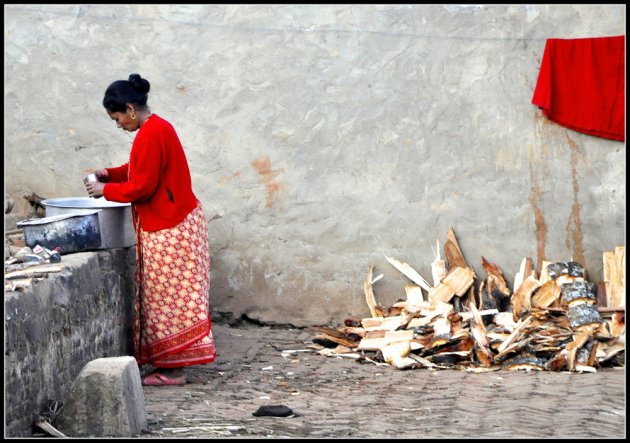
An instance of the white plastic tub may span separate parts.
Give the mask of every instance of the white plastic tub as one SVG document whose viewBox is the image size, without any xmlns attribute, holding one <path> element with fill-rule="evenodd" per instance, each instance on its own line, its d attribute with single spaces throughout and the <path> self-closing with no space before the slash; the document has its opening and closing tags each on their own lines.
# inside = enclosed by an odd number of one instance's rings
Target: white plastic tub
<svg viewBox="0 0 630 443">
<path fill-rule="evenodd" d="M 131 211 L 131 205 L 128 203 L 121 203 L 109 201 L 103 198 L 77 197 L 58 198 L 46 199 L 40 202 L 45 208 L 47 217 L 52 216 L 79 212 L 88 213 L 92 212 L 96 209 L 101 209 L 98 213 L 100 227 L 101 241 L 100 249 L 116 248 L 127 247 L 135 245 L 136 240 Z"/>
</svg>

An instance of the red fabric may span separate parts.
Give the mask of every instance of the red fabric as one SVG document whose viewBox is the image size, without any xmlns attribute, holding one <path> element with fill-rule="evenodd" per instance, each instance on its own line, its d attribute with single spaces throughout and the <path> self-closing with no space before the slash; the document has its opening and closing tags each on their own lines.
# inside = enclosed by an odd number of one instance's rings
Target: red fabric
<svg viewBox="0 0 630 443">
<path fill-rule="evenodd" d="M 133 142 L 128 163 L 119 167 L 107 168 L 109 176 L 108 181 L 104 188 L 104 196 L 107 200 L 132 204 L 134 217 L 138 217 L 143 230 L 154 231 L 173 227 L 184 219 L 197 205 L 197 199 L 192 190 L 190 171 L 183 148 L 174 128 L 170 123 L 154 113 L 141 126 Z"/>
<path fill-rule="evenodd" d="M 550 120 L 576 131 L 613 140 L 625 141 L 625 36 L 570 39 L 547 39 L 537 83 L 532 100 Z"/>
</svg>

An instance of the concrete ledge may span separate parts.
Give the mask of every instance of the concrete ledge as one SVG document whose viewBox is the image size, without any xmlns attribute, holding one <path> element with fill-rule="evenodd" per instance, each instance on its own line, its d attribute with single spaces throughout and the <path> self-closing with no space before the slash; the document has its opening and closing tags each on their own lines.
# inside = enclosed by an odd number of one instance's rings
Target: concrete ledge
<svg viewBox="0 0 630 443">
<path fill-rule="evenodd" d="M 100 358 L 92 361 L 85 365 L 74 382 L 68 399 L 57 419 L 57 428 L 68 437 L 127 437 L 136 436 L 146 429 L 148 420 L 138 365 L 134 357 L 124 356 L 122 357 Z"/>
<path fill-rule="evenodd" d="M 5 292 L 5 437 L 29 437 L 39 430 L 34 426 L 37 417 L 45 408 L 49 400 L 65 403 L 74 380 L 87 363 L 97 358 L 127 356 L 132 355 L 132 327 L 131 316 L 134 290 L 135 248 L 118 248 L 108 250 L 62 255 L 63 272 L 49 274 L 47 278 L 35 282 L 23 291 Z"/>
</svg>

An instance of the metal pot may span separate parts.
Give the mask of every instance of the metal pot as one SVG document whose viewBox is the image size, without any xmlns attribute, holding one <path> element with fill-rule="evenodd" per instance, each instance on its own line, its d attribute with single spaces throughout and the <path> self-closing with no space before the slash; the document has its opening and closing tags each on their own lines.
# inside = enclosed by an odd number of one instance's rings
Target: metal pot
<svg viewBox="0 0 630 443">
<path fill-rule="evenodd" d="M 58 198 L 46 199 L 40 202 L 45 208 L 46 212 L 46 216 L 50 216 L 80 212 L 86 213 L 98 209 L 102 209 L 98 213 L 101 237 L 101 244 L 100 249 L 127 247 L 135 245 L 136 240 L 131 211 L 131 204 L 108 201 L 103 198 L 77 197 L 67 197 L 63 198 Z"/>
<path fill-rule="evenodd" d="M 70 213 L 18 222 L 17 226 L 23 229 L 25 244 L 32 249 L 38 245 L 50 249 L 59 248 L 59 253 L 63 254 L 93 250 L 101 247 L 102 242 L 98 214 L 101 210 L 93 210 L 89 213 Z"/>
</svg>

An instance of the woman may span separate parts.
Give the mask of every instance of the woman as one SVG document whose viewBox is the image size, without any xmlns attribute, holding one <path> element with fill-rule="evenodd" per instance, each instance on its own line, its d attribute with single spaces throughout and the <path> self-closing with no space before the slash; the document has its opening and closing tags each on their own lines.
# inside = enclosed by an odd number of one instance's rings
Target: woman
<svg viewBox="0 0 630 443">
<path fill-rule="evenodd" d="M 130 132 L 138 131 L 132 145 L 129 162 L 121 166 L 94 170 L 97 181 L 86 182 L 86 186 L 89 196 L 123 203 L 130 202 L 136 231 L 136 288 L 134 320 L 134 353 L 140 367 L 149 364 L 156 369 L 141 377 L 144 385 L 184 384 L 187 380 L 182 367 L 213 362 L 216 357 L 209 308 L 210 260 L 207 225 L 202 206 L 192 190 L 190 171 L 184 151 L 176 132 L 170 123 L 149 110 L 146 103 L 151 84 L 137 74 L 131 74 L 128 80 L 115 81 L 106 89 L 103 104 L 110 118 L 116 122 L 118 127 Z"/>
</svg>

